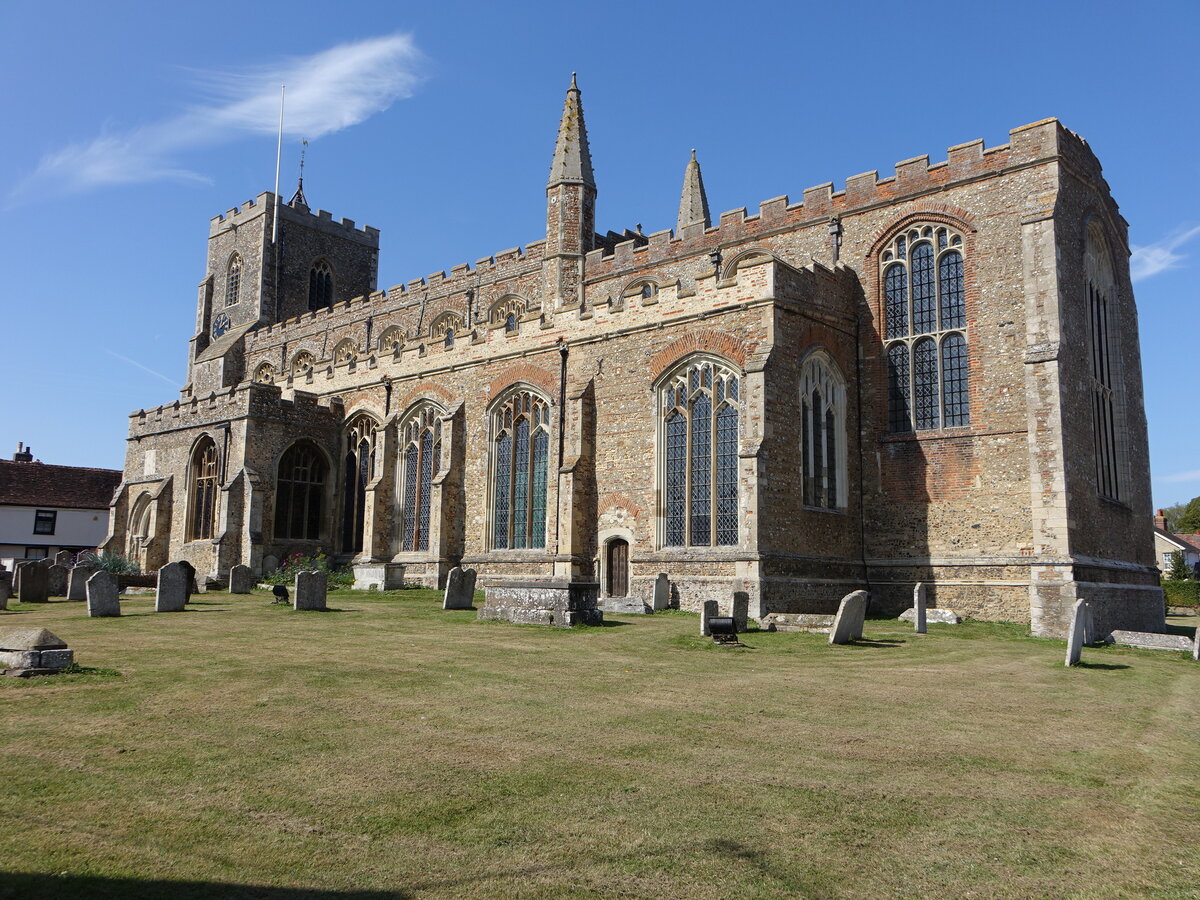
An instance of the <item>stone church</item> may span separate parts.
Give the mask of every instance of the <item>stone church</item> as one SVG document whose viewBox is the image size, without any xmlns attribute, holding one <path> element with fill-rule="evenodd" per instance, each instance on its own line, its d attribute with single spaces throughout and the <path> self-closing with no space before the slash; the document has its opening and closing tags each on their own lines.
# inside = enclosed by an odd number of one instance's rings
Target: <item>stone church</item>
<svg viewBox="0 0 1200 900">
<path fill-rule="evenodd" d="M 928 583 L 932 604 L 982 619 L 1029 622 L 1035 634 L 1062 634 L 1074 599 L 1092 600 L 1101 628 L 1161 628 L 1164 609 L 1155 566 L 1137 314 L 1129 275 L 1127 229 L 1088 143 L 1053 119 L 1016 128 L 1007 145 L 959 144 L 942 161 L 908 158 L 882 179 L 873 171 L 806 189 L 799 203 L 782 196 L 711 219 L 696 155 L 687 164 L 675 229 L 596 232 L 596 187 L 579 87 L 571 79 L 547 181 L 545 238 L 386 289 L 377 289 L 378 230 L 308 208 L 302 185 L 286 205 L 269 192 L 212 220 L 185 385 L 178 400 L 131 414 L 124 480 L 114 498 L 107 544 L 151 569 L 178 558 L 221 581 L 235 563 L 266 571 L 294 552 L 321 549 L 353 565 L 357 586 L 442 585 L 452 565 L 475 567 L 482 588 L 536 588 L 648 599 L 658 572 L 670 576 L 673 602 L 686 609 L 745 590 L 752 615 L 832 611 L 844 593 L 866 587 L 880 609 L 905 609 L 917 581 Z"/>
</svg>

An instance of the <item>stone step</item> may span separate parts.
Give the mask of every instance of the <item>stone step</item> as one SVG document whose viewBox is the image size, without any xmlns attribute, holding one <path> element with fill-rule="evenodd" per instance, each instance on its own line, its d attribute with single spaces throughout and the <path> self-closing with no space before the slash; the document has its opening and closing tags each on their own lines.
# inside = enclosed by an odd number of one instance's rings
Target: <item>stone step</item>
<svg viewBox="0 0 1200 900">
<path fill-rule="evenodd" d="M 1191 652 L 1193 648 L 1193 640 L 1181 635 L 1175 635 L 1130 631 L 1117 630 L 1112 632 L 1107 639 L 1107 643 L 1112 643 L 1148 649 Z"/>
</svg>

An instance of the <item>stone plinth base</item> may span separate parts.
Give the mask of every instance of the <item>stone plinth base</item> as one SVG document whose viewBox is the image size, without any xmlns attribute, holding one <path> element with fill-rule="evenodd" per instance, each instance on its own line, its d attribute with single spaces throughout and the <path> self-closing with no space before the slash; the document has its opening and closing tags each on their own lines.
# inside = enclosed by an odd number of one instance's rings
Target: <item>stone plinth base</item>
<svg viewBox="0 0 1200 900">
<path fill-rule="evenodd" d="M 377 563 L 355 563 L 352 567 L 354 575 L 353 590 L 396 590 L 403 587 L 405 566 L 401 564 L 381 562 Z"/>
<path fill-rule="evenodd" d="M 593 582 L 531 581 L 485 586 L 485 607 L 479 611 L 478 618 L 504 620 L 519 624 L 571 627 L 577 625 L 598 625 L 603 623 L 603 614 L 598 607 L 599 584 Z"/>
<path fill-rule="evenodd" d="M 640 597 L 624 597 L 616 598 L 610 597 L 598 600 L 598 606 L 602 612 L 617 614 L 647 614 L 652 611 Z"/>
</svg>

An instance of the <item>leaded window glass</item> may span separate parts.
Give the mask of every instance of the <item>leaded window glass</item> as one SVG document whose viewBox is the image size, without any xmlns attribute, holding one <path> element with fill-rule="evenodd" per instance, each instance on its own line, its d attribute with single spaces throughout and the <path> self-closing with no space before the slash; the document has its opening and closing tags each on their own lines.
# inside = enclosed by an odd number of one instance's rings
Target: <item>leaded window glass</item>
<svg viewBox="0 0 1200 900">
<path fill-rule="evenodd" d="M 544 398 L 528 389 L 513 391 L 492 413 L 495 453 L 492 544 L 495 549 L 543 549 L 546 544 L 546 516 L 548 473 L 550 406 Z"/>
<path fill-rule="evenodd" d="M 433 481 L 440 469 L 442 422 L 443 411 L 424 400 L 403 421 L 399 429 L 403 472 L 401 504 L 401 551 L 428 551 L 433 511 L 432 501 Z"/>
<path fill-rule="evenodd" d="M 239 301 L 242 263 L 239 255 L 235 254 L 229 264 L 227 271 L 225 305 L 230 306 L 236 305 Z"/>
<path fill-rule="evenodd" d="M 896 236 L 881 256 L 883 291 L 883 309 L 888 391 L 888 431 L 899 432 L 969 425 L 969 355 L 966 340 L 966 309 L 963 246 L 962 236 L 945 226 L 917 225 Z"/>
<path fill-rule="evenodd" d="M 739 528 L 738 505 L 738 375 L 717 361 L 701 358 L 675 370 L 660 387 L 663 433 L 663 541 L 665 546 L 736 546 Z"/>
<path fill-rule="evenodd" d="M 192 456 L 192 475 L 190 534 L 190 540 L 204 540 L 213 538 L 216 512 L 216 496 L 218 477 L 218 455 L 215 443 L 211 438 L 204 437 L 196 447 Z"/>
<path fill-rule="evenodd" d="M 277 480 L 275 518 L 275 535 L 276 539 L 316 540 L 320 538 L 327 467 L 325 460 L 314 447 L 306 443 L 299 443 L 289 448 L 280 459 Z"/>
<path fill-rule="evenodd" d="M 799 410 L 801 419 L 800 478 L 802 500 L 805 506 L 834 509 L 846 506 L 847 498 L 844 491 L 846 458 L 846 394 L 844 382 L 835 364 L 824 351 L 815 351 L 807 357 L 801 369 Z"/>
<path fill-rule="evenodd" d="M 327 261 L 321 259 L 311 267 L 309 288 L 308 307 L 310 311 L 332 306 L 333 301 L 333 270 Z"/>
</svg>

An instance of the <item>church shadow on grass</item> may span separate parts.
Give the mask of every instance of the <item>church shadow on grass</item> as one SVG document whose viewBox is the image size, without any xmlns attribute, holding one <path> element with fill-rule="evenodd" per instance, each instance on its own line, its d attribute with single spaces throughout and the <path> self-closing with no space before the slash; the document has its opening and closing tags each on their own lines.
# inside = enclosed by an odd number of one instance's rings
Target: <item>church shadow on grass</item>
<svg viewBox="0 0 1200 900">
<path fill-rule="evenodd" d="M 71 897 L 110 900 L 196 900 L 212 898 L 226 898 L 230 900 L 406 900 L 413 895 L 402 891 L 376 891 L 360 890 L 342 891 L 196 881 L 174 881 L 79 875 L 60 875 L 0 872 L 0 900 L 24 900 L 31 897 Z"/>
</svg>

